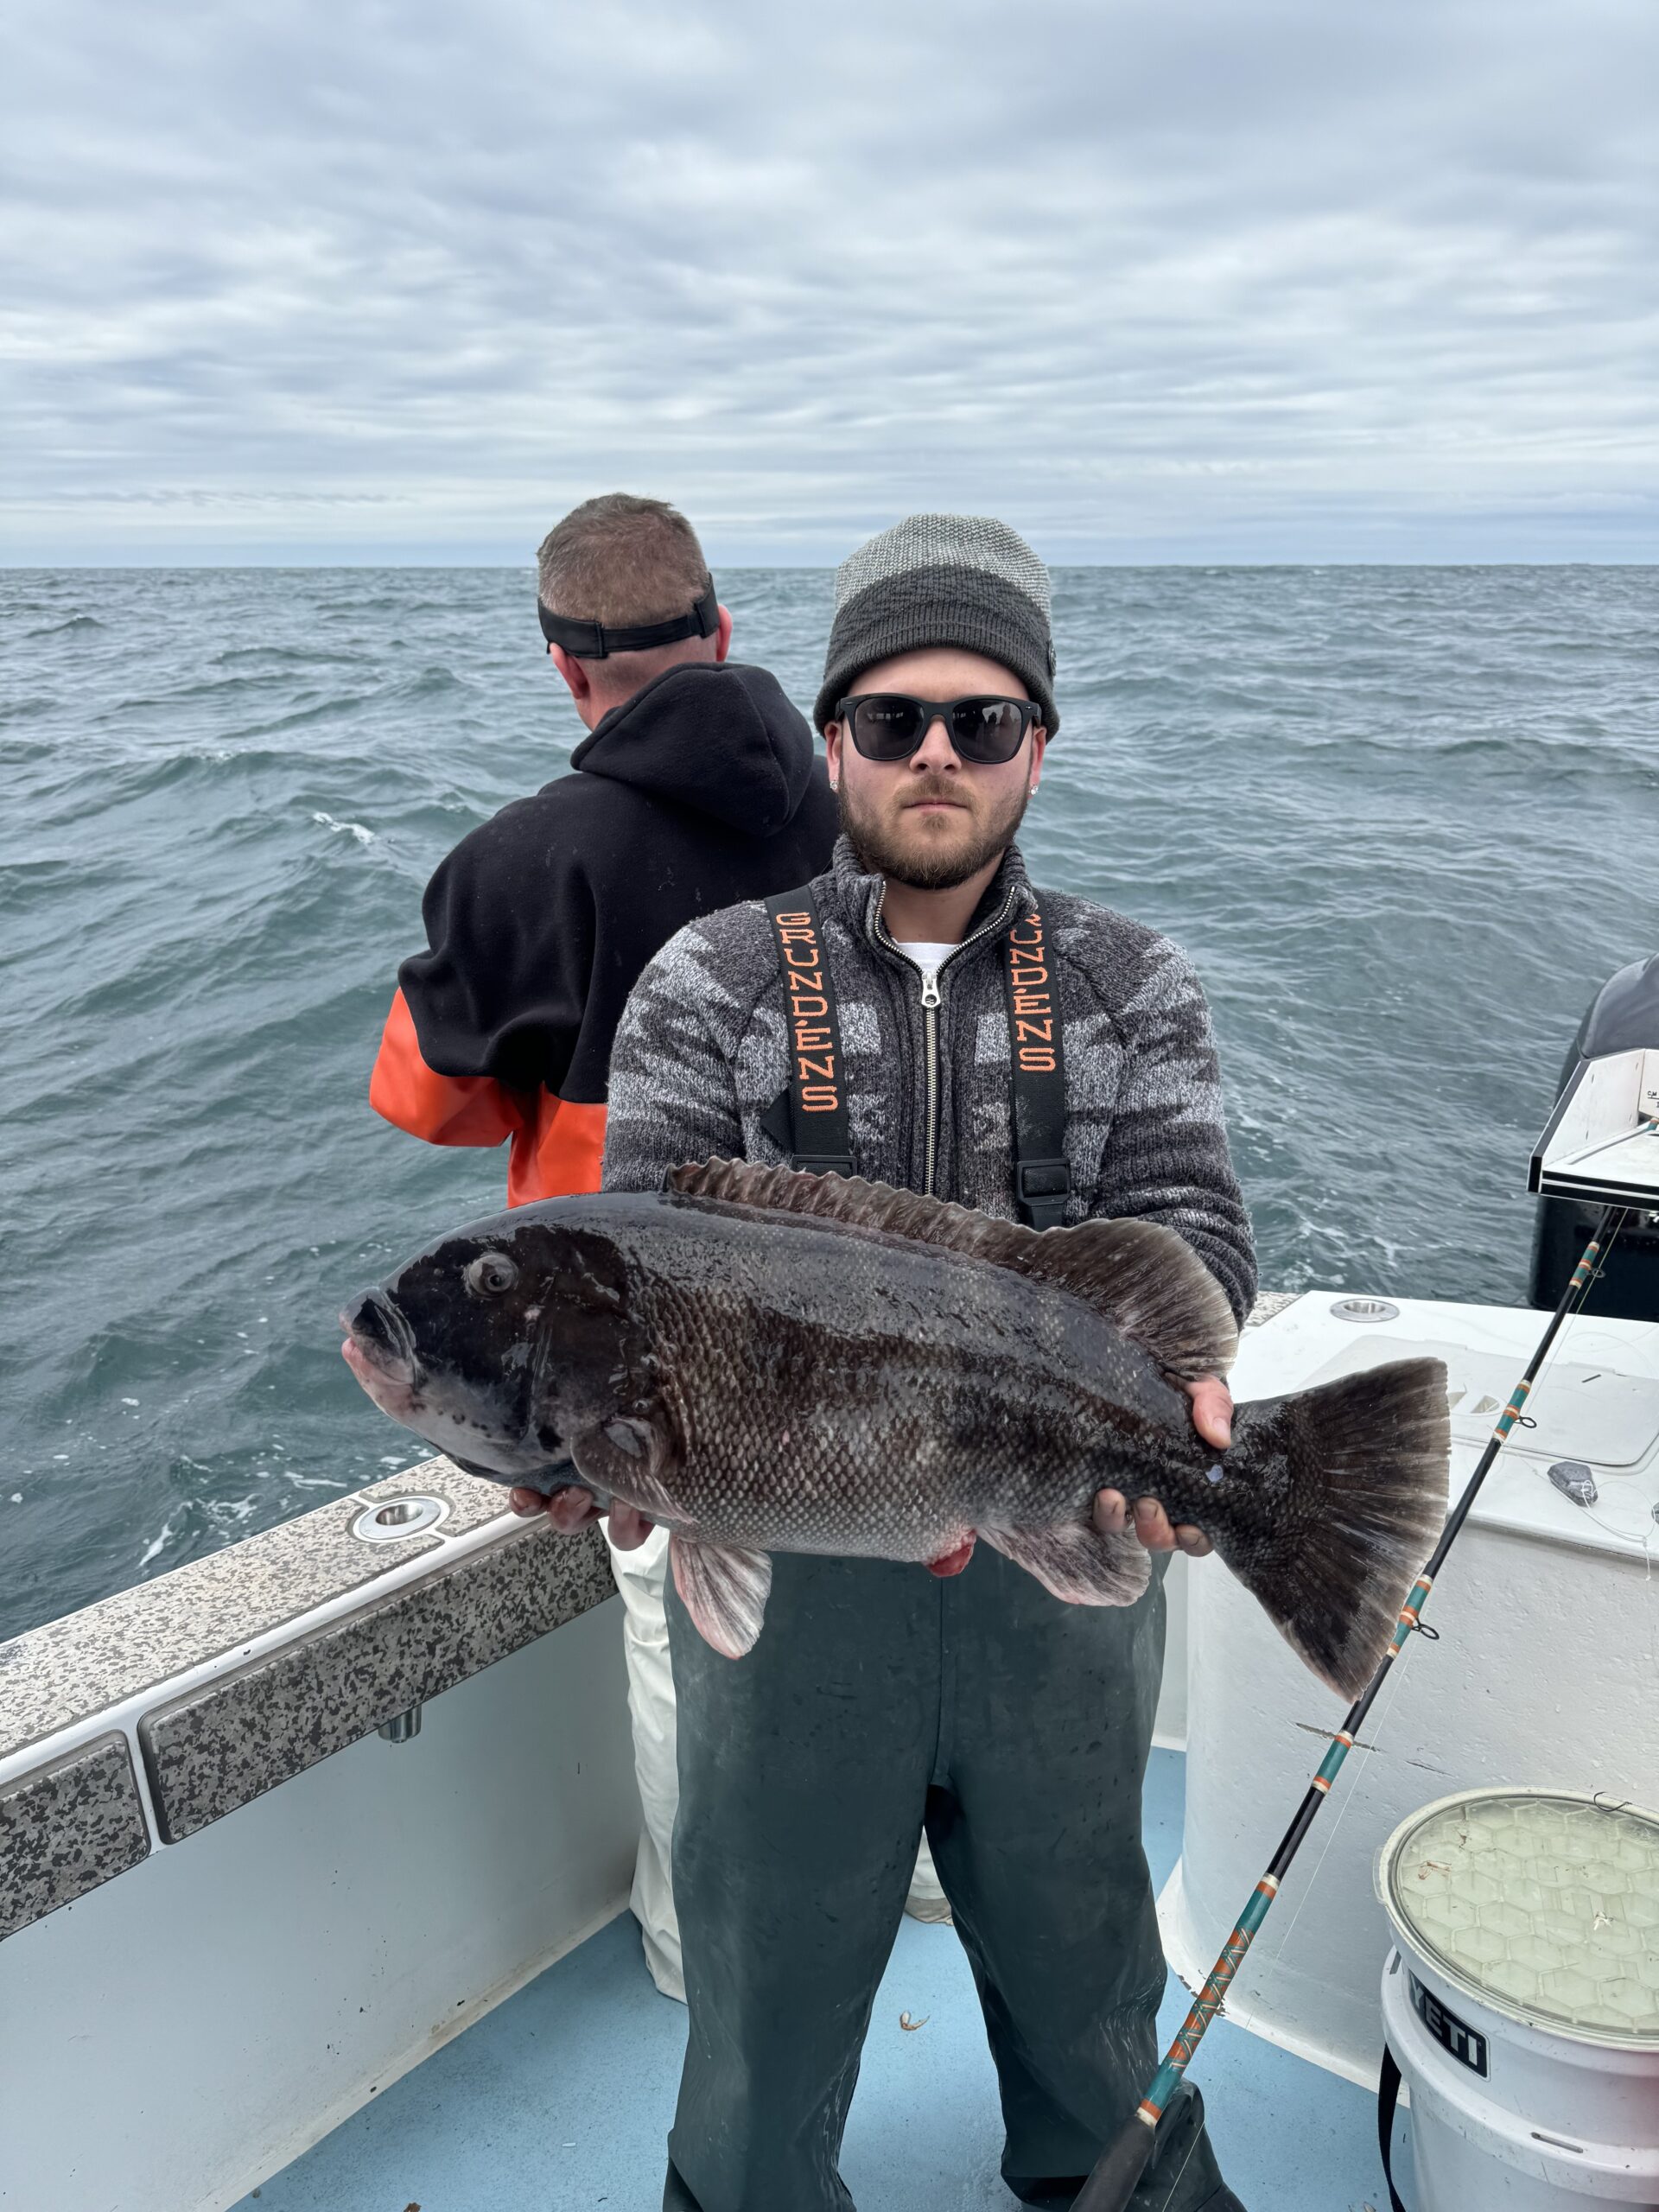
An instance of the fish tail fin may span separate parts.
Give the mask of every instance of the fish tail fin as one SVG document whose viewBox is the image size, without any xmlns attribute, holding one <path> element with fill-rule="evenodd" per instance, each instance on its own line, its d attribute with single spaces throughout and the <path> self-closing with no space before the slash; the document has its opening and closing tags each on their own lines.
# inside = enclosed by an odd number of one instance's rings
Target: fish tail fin
<svg viewBox="0 0 1659 2212">
<path fill-rule="evenodd" d="M 1228 1539 L 1214 1530 L 1217 1549 L 1311 1669 L 1350 1701 L 1359 1696 L 1382 1659 L 1407 1596 L 1444 1522 L 1450 1442 L 1446 1368 L 1435 1358 L 1394 1362 L 1287 1396 L 1243 1403 L 1236 1409 L 1226 1465 L 1265 1504 L 1267 1521 Z"/>
</svg>

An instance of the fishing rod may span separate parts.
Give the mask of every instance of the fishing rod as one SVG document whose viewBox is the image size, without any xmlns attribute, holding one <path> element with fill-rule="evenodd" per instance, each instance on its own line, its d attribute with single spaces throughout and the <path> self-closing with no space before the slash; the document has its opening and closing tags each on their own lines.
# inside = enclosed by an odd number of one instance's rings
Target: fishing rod
<svg viewBox="0 0 1659 2212">
<path fill-rule="evenodd" d="M 1492 1465 L 1517 1420 L 1554 1338 L 1593 1279 L 1626 1218 L 1628 1208 L 1609 1204 L 1601 1217 L 1532 1357 L 1424 1569 L 1409 1592 L 1388 1648 L 1370 1682 L 1335 1734 L 1300 1807 L 1135 2112 L 1102 2155 L 1073 2204 L 1073 2212 L 1124 2212 L 1154 2148 L 1157 2123 L 1171 2101 L 1272 1904 L 1281 1883 L 1408 1637 L 1421 1627 L 1421 1609 Z"/>
</svg>

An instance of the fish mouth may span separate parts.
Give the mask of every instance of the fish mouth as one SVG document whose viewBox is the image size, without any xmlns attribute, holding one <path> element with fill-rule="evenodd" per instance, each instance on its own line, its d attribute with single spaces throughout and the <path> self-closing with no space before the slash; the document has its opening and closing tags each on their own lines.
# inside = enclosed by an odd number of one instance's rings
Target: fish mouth
<svg viewBox="0 0 1659 2212">
<path fill-rule="evenodd" d="M 409 1327 L 399 1310 L 378 1292 L 370 1292 L 350 1313 L 342 1313 L 339 1318 L 346 1336 L 341 1355 L 365 1391 L 383 1405 L 394 1395 L 407 1401 L 414 1396 L 423 1378 Z"/>
<path fill-rule="evenodd" d="M 466 1471 L 499 1483 L 516 1483 L 526 1479 L 519 1463 L 525 1455 L 513 1444 L 499 1444 L 466 1404 L 456 1404 L 442 1375 L 432 1376 L 418 1358 L 408 1323 L 393 1301 L 377 1289 L 338 1317 L 345 1332 L 341 1355 L 362 1389 L 381 1411 L 427 1441 Z M 545 1454 L 537 1453 L 530 1460 L 530 1479 L 549 1467 Z"/>
</svg>

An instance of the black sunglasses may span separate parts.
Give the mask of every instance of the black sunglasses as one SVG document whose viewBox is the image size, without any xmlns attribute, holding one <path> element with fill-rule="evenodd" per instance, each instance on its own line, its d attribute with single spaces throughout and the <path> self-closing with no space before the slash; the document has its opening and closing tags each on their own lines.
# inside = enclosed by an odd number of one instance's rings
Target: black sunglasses
<svg viewBox="0 0 1659 2212">
<path fill-rule="evenodd" d="M 1028 731 L 1040 720 L 1040 708 L 1030 700 L 978 696 L 950 701 L 925 700 L 895 693 L 849 696 L 838 702 L 835 716 L 849 733 L 856 751 L 866 759 L 891 763 L 908 759 L 918 751 L 935 719 L 943 721 L 953 747 L 963 761 L 979 765 L 1006 764 L 1017 754 Z"/>
</svg>

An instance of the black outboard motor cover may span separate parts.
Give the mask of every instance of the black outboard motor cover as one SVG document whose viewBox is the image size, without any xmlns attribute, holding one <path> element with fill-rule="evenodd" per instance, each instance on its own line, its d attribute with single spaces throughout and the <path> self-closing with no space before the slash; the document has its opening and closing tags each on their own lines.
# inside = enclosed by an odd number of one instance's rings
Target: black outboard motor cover
<svg viewBox="0 0 1659 2212">
<path fill-rule="evenodd" d="M 1564 1064 L 1557 1098 L 1582 1060 L 1639 1049 L 1659 1049 L 1659 953 L 1617 971 L 1592 1001 Z M 1659 1211 L 1629 1216 L 1581 1309 L 1586 1313 L 1659 1322 Z M 1555 1307 L 1601 1212 L 1598 1205 L 1548 1197 L 1538 1201 L 1529 1282 L 1529 1302 L 1542 1310 Z"/>
</svg>

